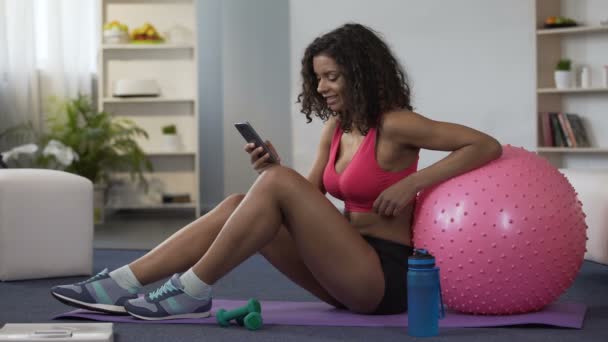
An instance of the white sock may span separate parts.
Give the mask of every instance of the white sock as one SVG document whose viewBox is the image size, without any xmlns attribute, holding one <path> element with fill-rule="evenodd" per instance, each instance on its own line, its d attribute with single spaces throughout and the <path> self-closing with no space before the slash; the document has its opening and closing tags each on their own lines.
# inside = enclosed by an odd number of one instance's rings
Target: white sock
<svg viewBox="0 0 608 342">
<path fill-rule="evenodd" d="M 127 290 L 140 289 L 142 288 L 142 285 L 137 279 L 128 265 L 125 265 L 109 273 L 109 276 L 121 287 Z"/>
<path fill-rule="evenodd" d="M 180 280 L 183 286 L 183 291 L 187 294 L 195 298 L 200 299 L 206 299 L 211 297 L 212 286 L 205 283 L 193 272 L 192 267 L 180 276 Z"/>
</svg>

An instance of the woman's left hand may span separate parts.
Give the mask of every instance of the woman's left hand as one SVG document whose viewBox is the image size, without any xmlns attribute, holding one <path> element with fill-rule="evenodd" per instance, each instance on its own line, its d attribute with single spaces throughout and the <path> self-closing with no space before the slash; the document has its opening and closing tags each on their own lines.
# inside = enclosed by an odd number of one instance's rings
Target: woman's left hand
<svg viewBox="0 0 608 342">
<path fill-rule="evenodd" d="M 394 184 L 383 191 L 374 202 L 373 209 L 378 214 L 386 216 L 398 216 L 409 203 L 414 200 L 418 190 L 416 186 L 407 178 L 399 182 Z"/>
</svg>

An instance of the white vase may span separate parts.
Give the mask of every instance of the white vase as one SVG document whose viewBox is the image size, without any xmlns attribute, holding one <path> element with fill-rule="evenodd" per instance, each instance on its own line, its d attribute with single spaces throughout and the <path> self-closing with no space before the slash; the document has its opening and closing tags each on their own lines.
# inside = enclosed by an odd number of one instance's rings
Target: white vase
<svg viewBox="0 0 608 342">
<path fill-rule="evenodd" d="M 556 70 L 554 73 L 555 87 L 558 89 L 565 89 L 572 88 L 573 81 L 572 72 L 570 71 Z"/>
<path fill-rule="evenodd" d="M 163 134 L 163 146 L 166 151 L 175 152 L 180 151 L 181 149 L 181 143 L 179 135 L 175 134 Z"/>
</svg>

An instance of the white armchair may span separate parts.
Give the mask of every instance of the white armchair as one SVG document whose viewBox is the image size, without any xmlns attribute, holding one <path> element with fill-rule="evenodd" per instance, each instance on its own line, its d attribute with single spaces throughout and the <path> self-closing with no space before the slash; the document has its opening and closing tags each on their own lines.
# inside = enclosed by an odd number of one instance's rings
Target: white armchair
<svg viewBox="0 0 608 342">
<path fill-rule="evenodd" d="M 93 234 L 93 185 L 88 179 L 66 172 L 41 169 L 0 169 L 0 281 L 66 276 L 87 275 L 92 274 Z"/>
<path fill-rule="evenodd" d="M 583 211 L 586 215 L 586 222 L 588 226 L 587 234 L 588 240 L 586 245 L 587 251 L 585 255 L 585 259 L 608 265 L 608 171 L 604 170 L 591 170 L 561 169 L 560 170 L 570 182 L 578 194 L 579 199 L 583 205 Z"/>
</svg>

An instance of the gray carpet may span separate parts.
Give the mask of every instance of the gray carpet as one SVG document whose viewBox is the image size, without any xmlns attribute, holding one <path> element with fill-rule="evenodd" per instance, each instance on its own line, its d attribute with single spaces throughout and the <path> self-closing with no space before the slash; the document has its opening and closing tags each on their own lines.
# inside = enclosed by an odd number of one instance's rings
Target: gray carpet
<svg viewBox="0 0 608 342">
<path fill-rule="evenodd" d="M 407 335 L 407 330 L 401 328 L 315 327 L 289 326 L 266 326 L 263 330 L 251 332 L 239 327 L 222 328 L 217 326 L 115 324 L 115 341 L 163 341 L 167 342 L 188 341 L 339 341 L 395 341 L 418 340 Z M 608 266 L 585 262 L 574 284 L 560 299 L 584 303 L 589 305 L 583 330 L 555 328 L 537 325 L 521 327 L 441 329 L 439 337 L 422 339 L 428 341 L 511 341 L 608 341 Z M 261 257 L 256 255 L 219 282 L 214 290 L 217 298 L 241 299 L 253 297 L 270 300 L 315 300 L 312 296 L 289 282 L 286 278 L 276 271 Z M 6 282 L 0 282 L 0 323 L 54 322 L 49 319 L 54 315 L 71 309 L 50 297 L 49 290 L 53 285 L 77 282 L 85 277 Z M 114 269 L 142 255 L 145 251 L 95 250 L 95 273 L 105 267 Z"/>
</svg>

